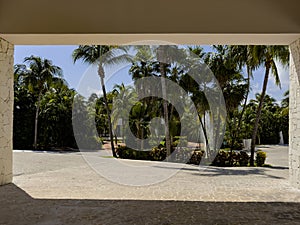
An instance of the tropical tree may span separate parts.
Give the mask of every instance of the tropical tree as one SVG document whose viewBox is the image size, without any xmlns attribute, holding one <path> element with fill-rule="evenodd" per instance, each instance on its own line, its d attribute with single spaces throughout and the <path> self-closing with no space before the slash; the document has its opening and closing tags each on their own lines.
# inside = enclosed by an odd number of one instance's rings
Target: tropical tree
<svg viewBox="0 0 300 225">
<path fill-rule="evenodd" d="M 19 64 L 15 65 L 14 73 L 18 75 L 28 88 L 30 91 L 36 93 L 38 97 L 37 98 L 35 115 L 34 136 L 34 141 L 33 145 L 34 149 L 37 149 L 38 129 L 38 123 L 40 108 L 41 99 L 46 90 L 48 90 L 51 85 L 56 82 L 61 82 L 62 73 L 62 69 L 60 67 L 53 65 L 52 61 L 47 59 L 43 59 L 37 56 L 32 56 L 24 58 L 24 64 Z"/>
<path fill-rule="evenodd" d="M 165 123 L 165 133 L 166 145 L 167 155 L 168 157 L 171 153 L 171 145 L 172 139 L 170 135 L 170 127 L 169 121 L 170 123 L 170 117 L 169 113 L 167 97 L 167 88 L 165 80 L 167 78 L 172 80 L 172 77 L 174 81 L 174 76 L 169 76 L 168 78 L 168 72 L 169 70 L 170 72 L 172 71 L 176 73 L 179 68 L 177 68 L 177 65 L 180 65 L 180 61 L 185 59 L 187 56 L 185 51 L 177 46 L 173 45 L 171 46 L 161 45 L 157 47 L 156 52 L 156 57 L 158 61 L 159 65 L 159 71 L 160 75 L 163 79 L 161 81 L 163 101 L 163 112 Z M 173 106 L 171 111 L 173 111 Z M 171 71 L 170 70 L 170 68 L 172 69 Z"/>
<path fill-rule="evenodd" d="M 251 151 L 250 166 L 254 166 L 254 154 L 257 135 L 258 128 L 262 110 L 264 100 L 268 83 L 270 72 L 274 76 L 276 85 L 280 86 L 280 80 L 277 65 L 278 62 L 283 65 L 287 65 L 289 60 L 289 51 L 287 46 L 267 46 L 261 45 L 259 46 L 250 46 L 250 52 L 254 59 L 258 64 L 263 65 L 265 69 L 265 73 L 262 88 L 260 101 L 257 109 L 255 122 L 252 134 Z"/>
<path fill-rule="evenodd" d="M 246 93 L 247 89 L 247 85 L 243 76 L 241 70 L 239 66 L 233 58 L 228 54 L 228 46 L 220 45 L 213 46 L 214 52 L 207 55 L 205 60 L 207 64 L 210 68 L 214 75 L 218 81 L 223 94 L 227 111 L 227 118 L 226 122 L 229 132 L 227 141 L 230 147 L 231 151 L 235 148 L 237 143 L 236 136 L 237 136 L 236 131 L 237 112 L 239 107 L 241 103 L 245 98 Z M 217 130 L 215 139 L 218 140 L 219 133 Z M 232 161 L 230 159 L 230 164 Z"/>
<path fill-rule="evenodd" d="M 125 125 L 127 121 L 125 121 L 125 118 L 127 118 L 127 113 L 128 113 L 130 109 L 129 108 L 136 99 L 137 95 L 134 89 L 130 86 L 126 86 L 122 83 L 123 84 L 119 85 L 118 84 L 114 86 L 114 90 L 111 92 L 115 93 L 114 103 L 114 107 L 112 113 L 113 128 L 116 130 L 117 129 L 117 125 L 119 125 L 119 121 L 121 118 L 122 126 L 122 139 L 125 144 Z"/>
<path fill-rule="evenodd" d="M 289 138 L 289 90 L 284 93 L 284 97 L 281 102 L 281 118 L 280 123 L 281 127 L 280 130 L 282 131 L 283 135 L 284 143 L 288 143 Z"/>
<path fill-rule="evenodd" d="M 109 106 L 107 99 L 107 94 L 104 80 L 105 78 L 105 73 L 104 66 L 114 65 L 128 61 L 130 61 L 130 57 L 127 53 L 125 48 L 117 48 L 121 51 L 112 51 L 117 46 L 95 45 L 81 45 L 76 49 L 74 50 L 72 55 L 74 63 L 80 59 L 85 63 L 89 64 L 93 64 L 98 66 L 98 74 L 100 78 L 101 88 L 102 88 L 103 98 L 105 105 L 109 128 L 109 133 L 112 152 L 113 156 L 117 157 L 114 145 L 113 138 L 113 134 L 111 118 Z"/>
<path fill-rule="evenodd" d="M 252 56 L 251 46 L 247 45 L 229 45 L 227 49 L 227 53 L 226 53 L 231 60 L 236 64 L 240 71 L 241 70 L 246 67 L 246 92 L 244 98 L 244 102 L 242 106 L 242 110 L 238 113 L 238 119 L 236 125 L 235 124 L 236 129 L 232 130 L 232 143 L 235 143 L 236 139 L 237 139 L 240 132 L 243 117 L 247 106 L 248 98 L 250 90 L 250 81 L 252 77 L 253 79 L 253 71 L 257 69 L 259 65 L 258 61 L 254 59 L 253 54 Z"/>
<path fill-rule="evenodd" d="M 30 149 L 34 146 L 32 144 L 34 140 L 34 120 L 36 108 L 36 104 L 37 98 L 33 93 L 29 91 L 20 78 L 19 74 L 15 74 L 14 91 L 14 109 L 13 114 L 14 112 L 13 119 L 13 149 Z"/>
<path fill-rule="evenodd" d="M 160 74 L 163 79 L 162 78 L 162 83 L 163 107 L 163 111 L 165 123 L 165 133 L 166 145 L 167 155 L 168 157 L 171 153 L 171 143 L 169 125 L 169 118 L 168 107 L 168 103 L 166 99 L 167 97 L 167 93 L 165 81 L 164 79 L 167 77 L 166 69 L 167 65 L 167 61 L 166 46 L 161 45 L 161 46 L 158 47 L 157 52 L 157 58 L 159 62 L 159 66 Z"/>
<path fill-rule="evenodd" d="M 257 136 L 257 144 L 278 144 L 280 139 L 279 134 L 280 130 L 284 131 L 285 126 L 289 123 L 283 115 L 283 109 L 277 103 L 275 99 L 270 96 L 266 94 L 264 100 L 261 113 L 261 119 L 258 127 Z M 241 132 L 243 136 L 247 138 L 251 138 L 252 133 L 254 125 L 256 118 L 256 114 L 257 110 L 261 97 L 261 96 L 258 92 L 255 96 L 255 99 L 251 99 L 246 108 L 241 126 Z"/>
<path fill-rule="evenodd" d="M 289 90 L 288 90 L 284 93 L 284 97 L 281 102 L 281 106 L 287 111 L 284 113 L 288 114 L 289 104 Z"/>
<path fill-rule="evenodd" d="M 72 126 L 72 111 L 73 101 L 76 91 L 70 88 L 64 83 L 53 85 L 44 95 L 41 100 L 41 105 L 40 109 L 41 113 L 40 117 L 41 121 L 39 127 L 41 136 L 40 137 L 40 144 L 46 147 L 62 147 L 63 149 L 67 147 L 77 147 L 74 137 Z"/>
</svg>

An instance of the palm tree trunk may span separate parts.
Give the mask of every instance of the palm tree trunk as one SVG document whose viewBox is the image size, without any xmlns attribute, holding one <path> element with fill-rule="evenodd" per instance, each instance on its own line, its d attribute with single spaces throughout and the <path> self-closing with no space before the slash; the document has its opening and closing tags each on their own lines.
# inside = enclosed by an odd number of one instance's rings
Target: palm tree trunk
<svg viewBox="0 0 300 225">
<path fill-rule="evenodd" d="M 113 157 L 117 157 L 114 145 L 114 138 L 112 130 L 112 125 L 110 113 L 109 106 L 108 104 L 106 90 L 104 80 L 104 71 L 101 65 L 99 65 L 99 74 L 101 82 L 102 91 L 103 93 L 103 97 L 106 109 L 108 120 L 109 132 L 111 147 L 112 152 L 113 156 Z"/>
<path fill-rule="evenodd" d="M 171 145 L 170 140 L 169 123 L 168 107 L 168 103 L 166 100 L 167 97 L 165 80 L 166 78 L 165 64 L 161 62 L 159 63 L 160 67 L 161 77 L 163 78 L 162 81 L 162 86 L 163 104 L 163 111 L 165 123 L 165 135 L 166 143 L 167 157 L 171 155 Z"/>
<path fill-rule="evenodd" d="M 143 121 L 140 125 L 142 126 L 140 126 L 141 128 L 141 137 L 140 135 L 141 141 L 141 149 L 143 152 L 144 148 L 144 130 Z"/>
<path fill-rule="evenodd" d="M 118 140 L 116 132 L 114 135 L 115 145 L 118 145 Z"/>
<path fill-rule="evenodd" d="M 233 150 L 234 144 L 236 140 L 237 136 L 240 132 L 241 124 L 243 117 L 247 104 L 247 102 L 250 90 L 250 70 L 248 66 L 247 68 L 247 90 L 244 102 L 242 109 L 242 110 L 238 119 L 238 123 L 236 131 L 234 131 L 233 137 L 232 139 L 231 150 Z"/>
<path fill-rule="evenodd" d="M 200 122 L 203 132 L 203 133 L 205 140 L 205 145 L 206 147 L 205 151 L 206 153 L 207 159 L 209 162 L 210 156 L 210 148 L 208 139 L 208 135 L 207 135 L 205 122 L 202 122 L 202 119 L 200 117 Z M 203 121 L 205 121 L 205 117 L 204 115 L 204 119 Z"/>
<path fill-rule="evenodd" d="M 170 117 L 169 118 L 172 122 L 174 110 L 174 106 L 172 105 L 171 104 Z M 170 134 L 170 143 L 173 143 L 174 138 L 173 134 L 174 135 L 174 133 L 172 134 Z"/>
<path fill-rule="evenodd" d="M 259 122 L 261 115 L 262 108 L 264 99 L 266 92 L 268 81 L 270 69 L 270 65 L 266 64 L 266 68 L 265 73 L 262 90 L 261 96 L 259 104 L 257 111 L 256 118 L 252 135 L 251 148 L 250 166 L 254 166 L 254 155 L 256 140 L 258 128 Z"/>
<path fill-rule="evenodd" d="M 238 119 L 238 123 L 237 128 L 233 133 L 232 141 L 231 143 L 230 150 L 231 154 L 230 159 L 230 166 L 232 162 L 232 154 L 235 142 L 237 138 L 237 136 L 240 132 L 241 124 L 243 117 L 247 104 L 247 102 L 250 90 L 250 69 L 247 65 L 247 90 L 244 102 L 242 109 L 242 110 Z"/>
<path fill-rule="evenodd" d="M 243 106 L 242 111 L 239 118 L 238 123 L 238 130 L 237 128 L 238 132 L 239 132 L 243 116 L 244 113 L 247 105 L 247 102 L 250 90 L 250 70 L 248 66 L 247 68 L 247 90 L 244 103 Z"/>
<path fill-rule="evenodd" d="M 35 120 L 34 135 L 34 144 L 33 144 L 35 151 L 37 148 L 37 144 L 38 128 L 38 119 L 40 107 L 40 104 L 42 92 L 40 90 L 38 97 L 37 107 L 36 109 Z"/>
<path fill-rule="evenodd" d="M 125 123 L 126 122 L 122 121 L 122 141 L 125 145 Z M 123 118 L 123 120 L 124 120 L 124 119 Z"/>
</svg>

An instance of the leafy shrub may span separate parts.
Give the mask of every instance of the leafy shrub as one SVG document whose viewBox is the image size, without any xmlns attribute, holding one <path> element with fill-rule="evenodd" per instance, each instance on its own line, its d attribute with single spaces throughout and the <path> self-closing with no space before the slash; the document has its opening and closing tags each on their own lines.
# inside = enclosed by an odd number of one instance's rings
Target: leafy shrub
<svg viewBox="0 0 300 225">
<path fill-rule="evenodd" d="M 242 151 L 240 153 L 239 165 L 242 166 L 247 166 L 249 162 L 250 157 L 249 156 L 246 152 Z"/>
<path fill-rule="evenodd" d="M 258 151 L 256 155 L 256 162 L 257 166 L 262 166 L 265 164 L 266 156 L 267 158 L 266 152 L 260 151 Z"/>
<path fill-rule="evenodd" d="M 193 153 L 191 157 L 187 163 L 190 164 L 192 164 L 199 165 L 204 154 L 204 151 L 202 150 L 198 150 L 196 149 Z"/>
<path fill-rule="evenodd" d="M 149 160 L 150 156 L 150 151 L 139 151 L 129 148 L 125 146 L 118 146 L 116 150 L 117 155 L 121 158 L 126 159 L 130 159 L 145 160 Z"/>
<path fill-rule="evenodd" d="M 140 151 L 134 150 L 125 146 L 119 146 L 116 150 L 117 155 L 121 158 L 126 159 L 150 160 L 157 161 L 162 161 L 166 159 L 166 154 L 167 152 L 165 147 L 155 147 L 150 151 Z M 186 162 L 186 160 L 188 164 L 194 164 L 199 165 L 202 158 L 205 152 L 198 149 L 196 150 L 191 154 L 190 150 L 186 148 L 181 148 L 177 153 L 172 155 L 172 162 Z"/>
<path fill-rule="evenodd" d="M 145 160 L 162 161 L 166 159 L 166 152 L 167 154 L 166 148 L 161 146 L 159 147 L 155 147 L 150 151 L 140 151 L 134 150 L 125 146 L 119 146 L 116 150 L 117 153 L 120 158 L 129 159 Z M 223 167 L 228 166 L 247 166 L 249 162 L 249 157 L 247 153 L 243 151 L 237 152 L 233 151 L 233 152 L 222 150 L 220 150 L 215 158 L 210 165 Z M 199 149 L 194 150 L 191 154 L 190 149 L 186 148 L 182 148 L 174 154 L 170 156 L 173 158 L 170 160 L 173 162 L 187 162 L 187 164 L 192 164 L 199 165 L 204 155 L 204 151 Z M 264 152 L 258 152 L 258 157 L 257 155 L 256 161 L 258 166 L 262 166 L 265 161 Z"/>
<path fill-rule="evenodd" d="M 211 165 L 216 166 L 224 167 L 225 166 L 247 166 L 250 158 L 247 153 L 243 151 L 237 152 L 233 151 L 233 152 L 228 151 L 220 150 L 215 158 L 211 164 Z"/>
<path fill-rule="evenodd" d="M 229 164 L 229 152 L 222 150 L 220 150 L 213 161 L 211 165 L 215 166 L 219 166 L 223 167 L 224 166 L 228 166 Z"/>
<path fill-rule="evenodd" d="M 154 147 L 149 153 L 150 158 L 148 159 L 152 160 L 157 161 L 162 161 L 166 159 L 167 151 L 165 147 Z"/>
</svg>

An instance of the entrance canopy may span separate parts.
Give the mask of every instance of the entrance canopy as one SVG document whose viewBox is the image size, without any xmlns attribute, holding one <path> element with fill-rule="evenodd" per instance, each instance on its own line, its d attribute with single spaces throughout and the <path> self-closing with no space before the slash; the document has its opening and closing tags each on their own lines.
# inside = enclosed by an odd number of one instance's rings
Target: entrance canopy
<svg viewBox="0 0 300 225">
<path fill-rule="evenodd" d="M 0 36 L 14 44 L 90 44 L 94 43 L 109 44 L 123 44 L 135 41 L 153 39 L 173 42 L 181 44 L 289 44 L 300 37 L 300 25 L 299 0 L 212 0 L 208 1 L 200 0 L 126 0 L 112 0 L 108 1 L 100 0 L 70 1 L 54 0 L 50 1 L 40 0 L 0 0 Z"/>
</svg>

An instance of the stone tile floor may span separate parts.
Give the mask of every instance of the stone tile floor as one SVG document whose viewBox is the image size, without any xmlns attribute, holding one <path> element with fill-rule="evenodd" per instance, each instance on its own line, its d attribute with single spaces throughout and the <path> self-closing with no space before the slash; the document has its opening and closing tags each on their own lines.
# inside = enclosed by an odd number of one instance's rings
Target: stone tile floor
<svg viewBox="0 0 300 225">
<path fill-rule="evenodd" d="M 198 167 L 189 165 L 160 183 L 144 186 L 128 186 L 116 183 L 100 175 L 87 164 L 80 153 L 37 153 L 18 151 L 14 152 L 14 183 L 0 187 L 0 224 L 114 224 L 270 224 L 300 224 L 300 191 L 290 187 L 288 180 L 288 146 L 261 146 L 260 148 L 268 153 L 267 163 L 273 164 L 273 168 L 223 168 L 211 167 L 199 170 Z M 119 163 L 113 163 L 113 159 L 101 157 L 101 166 L 105 165 L 107 170 L 118 172 Z M 171 170 L 177 171 L 178 164 L 167 165 L 158 163 L 154 165 L 159 173 L 163 174 Z M 134 165 L 138 171 L 142 170 L 139 163 L 144 165 L 144 162 L 132 162 L 128 160 L 121 161 L 128 165 Z M 143 181 L 152 178 L 149 174 L 139 173 L 135 178 Z M 132 179 L 127 170 L 122 168 L 120 177 Z"/>
</svg>

